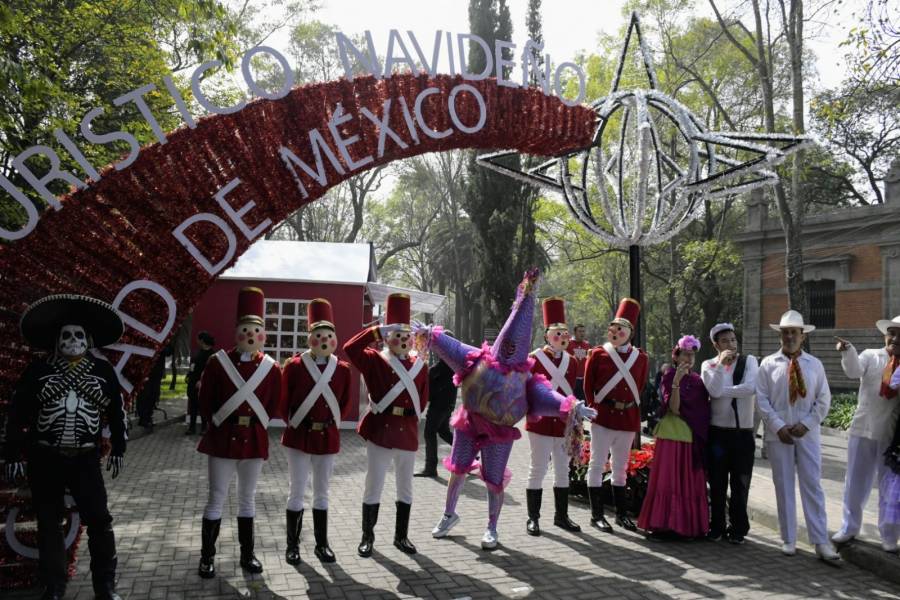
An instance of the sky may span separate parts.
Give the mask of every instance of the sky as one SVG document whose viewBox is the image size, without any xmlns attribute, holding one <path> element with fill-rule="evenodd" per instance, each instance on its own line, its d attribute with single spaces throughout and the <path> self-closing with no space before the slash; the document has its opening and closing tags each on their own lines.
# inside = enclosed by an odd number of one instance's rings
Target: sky
<svg viewBox="0 0 900 600">
<path fill-rule="evenodd" d="M 435 31 L 465 33 L 469 31 L 467 0 L 321 0 L 321 9 L 314 15 L 317 20 L 334 25 L 347 34 L 371 30 L 379 53 L 385 51 L 389 30 L 397 29 L 403 32 L 413 30 L 424 51 L 429 58 Z M 625 21 L 622 11 L 625 0 L 543 0 L 542 21 L 545 49 L 557 64 L 574 59 L 579 51 L 594 49 L 600 33 L 615 34 Z M 835 8 L 814 16 L 814 22 L 806 26 L 807 46 L 816 54 L 820 88 L 840 85 L 844 70 L 843 49 L 838 47 L 856 21 L 851 13 L 853 1 L 834 2 Z M 513 40 L 519 53 L 525 42 L 527 0 L 509 0 L 514 32 Z M 698 14 L 713 17 L 712 12 L 707 2 L 698 0 Z M 727 8 L 741 4 L 733 0 L 723 0 L 718 3 Z M 284 36 L 277 36 L 276 46 L 286 45 Z M 442 52 L 442 72 L 449 71 Z"/>
</svg>

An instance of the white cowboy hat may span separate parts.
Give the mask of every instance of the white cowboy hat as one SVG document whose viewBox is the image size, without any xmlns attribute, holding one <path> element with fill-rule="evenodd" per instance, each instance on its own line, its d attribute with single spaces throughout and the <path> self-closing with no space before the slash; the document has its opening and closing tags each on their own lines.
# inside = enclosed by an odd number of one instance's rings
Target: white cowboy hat
<svg viewBox="0 0 900 600">
<path fill-rule="evenodd" d="M 787 310 L 781 317 L 779 324 L 770 324 L 769 326 L 774 330 L 779 331 L 786 328 L 799 328 L 803 330 L 803 333 L 808 333 L 816 329 L 815 325 L 806 324 L 804 323 L 803 316 L 798 312 L 794 310 Z"/>
<path fill-rule="evenodd" d="M 876 326 L 882 333 L 886 335 L 889 328 L 900 328 L 900 314 L 891 320 L 883 319 L 876 322 Z"/>
</svg>

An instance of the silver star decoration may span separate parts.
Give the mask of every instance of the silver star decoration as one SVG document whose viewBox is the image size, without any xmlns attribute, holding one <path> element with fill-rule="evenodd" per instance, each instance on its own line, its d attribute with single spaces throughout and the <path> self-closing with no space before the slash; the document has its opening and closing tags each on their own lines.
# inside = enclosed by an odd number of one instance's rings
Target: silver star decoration
<svg viewBox="0 0 900 600">
<path fill-rule="evenodd" d="M 501 151 L 477 157 L 478 164 L 495 171 L 561 194 L 572 214 L 587 230 L 608 244 L 618 247 L 653 245 L 669 239 L 704 213 L 704 200 L 731 195 L 776 182 L 779 177 L 772 168 L 794 152 L 813 143 L 810 137 L 799 135 L 707 131 L 702 122 L 678 101 L 660 91 L 649 51 L 642 40 L 638 14 L 633 11 L 609 95 L 590 104 L 597 116 L 597 124 L 591 145 L 520 171 L 505 165 L 503 158 L 520 155 L 514 151 Z M 649 89 L 619 89 L 629 46 L 633 36 L 637 38 L 644 70 L 649 82 Z"/>
</svg>

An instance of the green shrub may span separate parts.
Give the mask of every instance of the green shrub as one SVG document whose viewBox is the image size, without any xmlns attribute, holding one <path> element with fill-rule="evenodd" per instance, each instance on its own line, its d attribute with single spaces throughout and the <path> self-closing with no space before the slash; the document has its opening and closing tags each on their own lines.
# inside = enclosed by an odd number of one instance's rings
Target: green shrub
<svg viewBox="0 0 900 600">
<path fill-rule="evenodd" d="M 830 411 L 823 424 L 824 426 L 836 429 L 845 430 L 849 428 L 854 413 L 857 405 L 857 394 L 853 392 L 835 394 L 832 398 Z"/>
</svg>

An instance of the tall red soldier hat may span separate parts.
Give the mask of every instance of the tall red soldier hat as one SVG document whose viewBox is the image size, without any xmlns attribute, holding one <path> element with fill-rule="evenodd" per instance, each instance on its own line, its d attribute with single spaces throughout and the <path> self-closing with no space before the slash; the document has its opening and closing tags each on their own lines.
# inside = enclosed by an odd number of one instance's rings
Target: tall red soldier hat
<svg viewBox="0 0 900 600">
<path fill-rule="evenodd" d="M 398 324 L 404 325 L 404 330 L 410 330 L 411 303 L 410 296 L 404 293 L 394 293 L 387 296 L 385 325 Z"/>
<path fill-rule="evenodd" d="M 638 323 L 641 307 L 638 301 L 632 298 L 626 298 L 620 300 L 619 306 L 614 318 L 610 324 L 617 324 L 628 327 L 633 331 Z"/>
<path fill-rule="evenodd" d="M 240 290 L 238 295 L 237 310 L 237 320 L 238 324 L 245 323 L 252 323 L 260 325 L 264 325 L 264 312 L 265 298 L 262 290 L 255 287 L 245 287 Z"/>
<path fill-rule="evenodd" d="M 309 302 L 307 309 L 307 313 L 308 331 L 311 332 L 316 329 L 322 327 L 326 327 L 335 332 L 335 328 L 332 307 L 329 301 L 323 298 L 316 298 Z"/>
<path fill-rule="evenodd" d="M 565 305 L 564 299 L 557 296 L 544 299 L 542 303 L 543 320 L 545 329 L 556 328 L 568 328 L 566 320 Z"/>
</svg>

